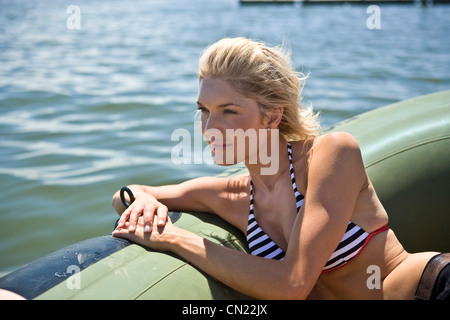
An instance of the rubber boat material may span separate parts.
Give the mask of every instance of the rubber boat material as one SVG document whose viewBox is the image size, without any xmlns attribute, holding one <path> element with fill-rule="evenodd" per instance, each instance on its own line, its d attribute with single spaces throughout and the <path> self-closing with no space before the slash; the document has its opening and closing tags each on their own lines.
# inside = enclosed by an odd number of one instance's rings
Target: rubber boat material
<svg viewBox="0 0 450 320">
<path fill-rule="evenodd" d="M 390 217 L 389 225 L 409 252 L 433 250 L 438 251 L 450 251 L 450 234 L 447 229 L 450 224 L 450 198 L 447 194 L 450 187 L 450 90 L 397 103 L 359 115 L 336 125 L 328 131 L 342 131 L 351 133 L 360 144 L 367 171 L 382 202 Z M 152 251 L 125 240 L 107 235 L 76 243 L 32 262 L 0 279 L 0 287 L 17 293 L 28 299 L 244 299 L 248 298 L 200 271 L 175 255 Z M 171 213 L 171 217 L 176 225 L 189 230 L 209 240 L 240 251 L 247 252 L 245 237 L 241 232 L 213 214 L 185 213 Z M 223 174 L 230 175 L 246 172 L 245 167 L 239 165 Z"/>
</svg>

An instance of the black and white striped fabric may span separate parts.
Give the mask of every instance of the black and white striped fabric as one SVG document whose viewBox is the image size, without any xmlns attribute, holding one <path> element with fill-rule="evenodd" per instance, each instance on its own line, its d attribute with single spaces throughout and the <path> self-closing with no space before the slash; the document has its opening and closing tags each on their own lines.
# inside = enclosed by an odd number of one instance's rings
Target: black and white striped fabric
<svg viewBox="0 0 450 320">
<path fill-rule="evenodd" d="M 364 245 L 369 235 L 370 234 L 366 232 L 361 228 L 352 222 L 349 222 L 345 233 L 341 241 L 336 249 L 330 257 L 322 271 L 327 271 L 338 267 L 344 264 L 350 260 L 357 255 Z"/>
<path fill-rule="evenodd" d="M 254 215 L 253 183 L 250 176 L 250 210 L 247 231 L 247 240 L 251 254 L 262 257 L 272 259 L 281 260 L 284 258 L 285 252 L 274 242 L 270 238 L 258 225 Z M 294 170 L 292 160 L 292 149 L 290 143 L 288 143 L 288 152 L 290 164 L 290 172 L 292 184 L 297 204 L 297 211 L 299 210 L 305 197 L 298 191 L 295 179 Z"/>
<path fill-rule="evenodd" d="M 348 224 L 346 231 L 340 243 L 325 265 L 323 272 L 331 271 L 343 265 L 355 257 L 363 248 L 373 234 L 387 230 L 386 226 L 370 234 L 365 231 L 357 225 L 350 221 Z M 247 231 L 247 240 L 250 252 L 253 255 L 270 259 L 283 260 L 285 253 L 259 226 L 254 215 L 253 183 L 250 176 L 250 208 Z M 290 171 L 292 184 L 297 204 L 297 213 L 303 203 L 305 197 L 298 191 L 295 178 L 292 160 L 292 149 L 290 143 L 288 143 L 288 152 L 290 164 Z"/>
</svg>

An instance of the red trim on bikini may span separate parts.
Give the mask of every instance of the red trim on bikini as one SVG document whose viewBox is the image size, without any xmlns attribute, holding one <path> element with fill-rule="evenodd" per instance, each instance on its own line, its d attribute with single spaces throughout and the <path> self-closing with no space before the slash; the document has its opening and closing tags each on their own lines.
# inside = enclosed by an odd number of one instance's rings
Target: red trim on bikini
<svg viewBox="0 0 450 320">
<path fill-rule="evenodd" d="M 344 263 L 337 266 L 331 269 L 325 270 L 324 270 L 321 272 L 322 274 L 327 273 L 334 270 L 338 269 L 354 259 L 358 256 L 369 242 L 372 237 L 377 234 L 389 230 L 389 226 L 385 225 L 384 226 L 370 233 L 366 239 L 365 239 L 364 243 L 355 256 L 353 257 L 349 260 Z"/>
</svg>

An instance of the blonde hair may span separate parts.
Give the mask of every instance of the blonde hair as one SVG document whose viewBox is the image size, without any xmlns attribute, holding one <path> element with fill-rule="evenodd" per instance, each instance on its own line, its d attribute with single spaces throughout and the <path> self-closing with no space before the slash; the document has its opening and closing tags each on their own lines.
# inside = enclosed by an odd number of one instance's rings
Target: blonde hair
<svg viewBox="0 0 450 320">
<path fill-rule="evenodd" d="M 303 108 L 301 104 L 301 93 L 304 81 L 307 77 L 293 69 L 290 58 L 290 54 L 282 48 L 270 48 L 261 42 L 240 37 L 238 38 L 225 38 L 209 46 L 202 54 L 199 64 L 199 82 L 204 78 L 220 78 L 226 80 L 241 94 L 256 101 L 260 105 L 262 116 L 268 110 L 276 106 L 284 106 L 284 112 L 278 128 L 287 141 L 316 138 L 320 133 L 321 129 L 317 118 L 319 114 L 314 114 L 311 106 Z"/>
</svg>

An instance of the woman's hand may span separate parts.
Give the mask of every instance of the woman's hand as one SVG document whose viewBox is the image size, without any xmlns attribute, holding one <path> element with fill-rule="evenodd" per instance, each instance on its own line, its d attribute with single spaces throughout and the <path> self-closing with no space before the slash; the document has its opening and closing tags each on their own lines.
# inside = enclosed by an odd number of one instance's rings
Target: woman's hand
<svg viewBox="0 0 450 320">
<path fill-rule="evenodd" d="M 142 217 L 142 227 L 144 232 L 147 233 L 151 232 L 154 221 L 160 227 L 164 227 L 168 220 L 168 208 L 154 197 L 145 193 L 140 193 L 132 204 L 123 212 L 118 222 L 117 229 L 127 227 L 128 231 L 133 232 L 136 230 L 137 223 L 140 217 Z"/>
<path fill-rule="evenodd" d="M 117 237 L 124 238 L 152 249 L 163 251 L 168 251 L 170 242 L 171 235 L 175 235 L 177 232 L 176 227 L 172 223 L 168 216 L 164 224 L 160 226 L 159 223 L 152 223 L 153 228 L 149 231 L 144 229 L 149 225 L 145 225 L 144 219 L 143 217 L 139 217 L 132 232 L 130 229 L 130 222 L 124 222 L 123 228 L 118 226 L 112 233 L 112 236 Z"/>
</svg>

